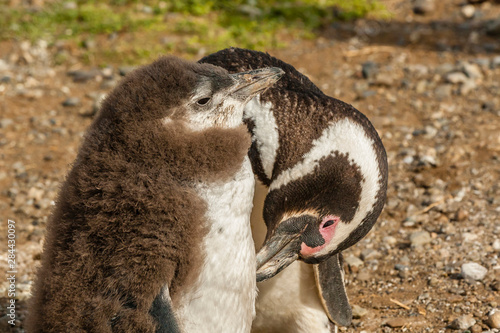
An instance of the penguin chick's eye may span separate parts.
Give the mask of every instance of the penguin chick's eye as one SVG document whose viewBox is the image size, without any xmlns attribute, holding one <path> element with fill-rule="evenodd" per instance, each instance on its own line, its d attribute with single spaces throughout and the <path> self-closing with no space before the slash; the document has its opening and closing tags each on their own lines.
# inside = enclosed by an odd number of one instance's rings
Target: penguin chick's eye
<svg viewBox="0 0 500 333">
<path fill-rule="evenodd" d="M 197 101 L 196 103 L 201 106 L 206 105 L 211 99 L 210 97 L 207 97 L 203 98 Z"/>
</svg>

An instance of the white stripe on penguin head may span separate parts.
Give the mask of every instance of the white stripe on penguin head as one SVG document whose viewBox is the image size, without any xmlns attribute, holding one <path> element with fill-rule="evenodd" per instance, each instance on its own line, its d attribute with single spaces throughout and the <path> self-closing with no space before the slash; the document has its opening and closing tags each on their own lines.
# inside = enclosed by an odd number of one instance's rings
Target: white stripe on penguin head
<svg viewBox="0 0 500 333">
<path fill-rule="evenodd" d="M 272 102 L 267 102 L 263 104 L 260 101 L 260 96 L 257 96 L 247 103 L 244 112 L 244 117 L 253 120 L 255 125 L 254 130 L 254 139 L 256 142 L 265 175 L 270 179 L 272 178 L 272 174 L 277 152 L 279 145 L 279 135 L 275 117 L 272 111 Z"/>
<path fill-rule="evenodd" d="M 312 173 L 319 164 L 320 159 L 336 152 L 347 154 L 350 160 L 359 166 L 361 174 L 364 179 L 361 185 L 361 194 L 358 208 L 352 220 L 348 223 L 338 223 L 335 235 L 329 244 L 317 253 L 319 255 L 328 253 L 337 248 L 340 243 L 347 238 L 350 233 L 359 226 L 368 213 L 371 212 L 377 201 L 377 196 L 380 186 L 380 180 L 382 176 L 380 171 L 376 152 L 374 148 L 375 142 L 367 136 L 365 129 L 357 123 L 347 118 L 331 123 L 323 132 L 320 138 L 314 140 L 310 151 L 304 155 L 303 160 L 291 168 L 282 172 L 270 186 L 270 190 L 276 190 L 283 186 L 308 174 Z"/>
</svg>

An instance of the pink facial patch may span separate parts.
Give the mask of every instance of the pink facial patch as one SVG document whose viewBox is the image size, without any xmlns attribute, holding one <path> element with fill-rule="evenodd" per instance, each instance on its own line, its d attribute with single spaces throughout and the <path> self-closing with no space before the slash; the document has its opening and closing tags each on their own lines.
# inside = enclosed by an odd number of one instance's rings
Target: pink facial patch
<svg viewBox="0 0 500 333">
<path fill-rule="evenodd" d="M 331 215 L 326 215 L 323 219 L 319 226 L 319 231 L 322 237 L 325 241 L 323 245 L 312 248 L 308 246 L 304 243 L 301 244 L 301 249 L 300 253 L 304 256 L 310 256 L 318 252 L 324 248 L 330 241 L 334 237 L 336 227 L 341 218 Z"/>
</svg>

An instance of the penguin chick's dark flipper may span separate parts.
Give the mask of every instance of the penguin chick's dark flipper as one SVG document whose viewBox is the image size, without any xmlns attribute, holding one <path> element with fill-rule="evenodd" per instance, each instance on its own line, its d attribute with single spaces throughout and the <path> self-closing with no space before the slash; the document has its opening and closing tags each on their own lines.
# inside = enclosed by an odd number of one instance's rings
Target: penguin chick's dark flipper
<svg viewBox="0 0 500 333">
<path fill-rule="evenodd" d="M 314 271 L 321 301 L 326 312 L 330 320 L 334 323 L 340 326 L 348 326 L 351 324 L 352 316 L 352 312 L 346 292 L 344 281 L 344 273 L 342 265 L 343 261 L 341 253 L 340 252 L 319 264 L 314 264 Z"/>
<path fill-rule="evenodd" d="M 155 333 L 179 333 L 181 332 L 173 311 L 169 294 L 168 288 L 166 285 L 156 297 L 154 301 L 150 310 L 150 314 L 155 320 L 158 324 Z"/>
</svg>

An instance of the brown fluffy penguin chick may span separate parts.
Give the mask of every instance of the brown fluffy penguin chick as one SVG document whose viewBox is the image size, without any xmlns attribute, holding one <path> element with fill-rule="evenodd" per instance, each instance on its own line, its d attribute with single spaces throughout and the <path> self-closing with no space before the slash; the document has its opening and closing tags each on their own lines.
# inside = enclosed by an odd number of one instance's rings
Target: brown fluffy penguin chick
<svg viewBox="0 0 500 333">
<path fill-rule="evenodd" d="M 220 271 L 217 281 L 211 281 L 204 273 L 212 260 L 218 261 L 216 250 L 209 247 L 206 238 L 214 233 L 213 211 L 224 210 L 231 214 L 231 202 L 207 197 L 228 184 L 233 184 L 241 193 L 251 192 L 246 199 L 251 210 L 253 177 L 247 156 L 250 140 L 246 127 L 241 125 L 243 108 L 248 100 L 276 81 L 280 74 L 279 69 L 268 69 L 242 74 L 229 74 L 226 70 L 212 65 L 189 63 L 173 57 L 164 57 L 133 72 L 106 98 L 99 114 L 86 133 L 76 160 L 60 192 L 55 210 L 48 225 L 41 266 L 36 279 L 28 323 L 28 332 L 165 332 L 218 330 L 218 322 L 205 321 L 206 328 L 196 329 L 196 317 L 216 316 L 227 299 L 220 297 L 221 302 L 204 292 L 203 287 L 226 282 L 225 276 L 232 280 L 231 272 Z M 255 257 L 248 219 L 243 211 L 234 217 L 240 228 L 238 236 L 243 245 L 230 256 L 221 255 L 229 270 L 233 261 L 248 262 L 248 272 L 242 272 L 241 285 L 235 285 L 243 295 L 233 295 L 234 303 L 246 301 L 243 311 L 250 314 L 233 325 L 250 326 L 255 290 Z M 204 315 L 189 310 L 192 294 L 197 294 L 208 306 Z M 228 241 L 221 249 L 226 252 L 233 242 Z M 235 236 L 221 231 L 221 238 Z M 244 184 L 249 188 L 238 188 L 237 184 Z"/>
</svg>

